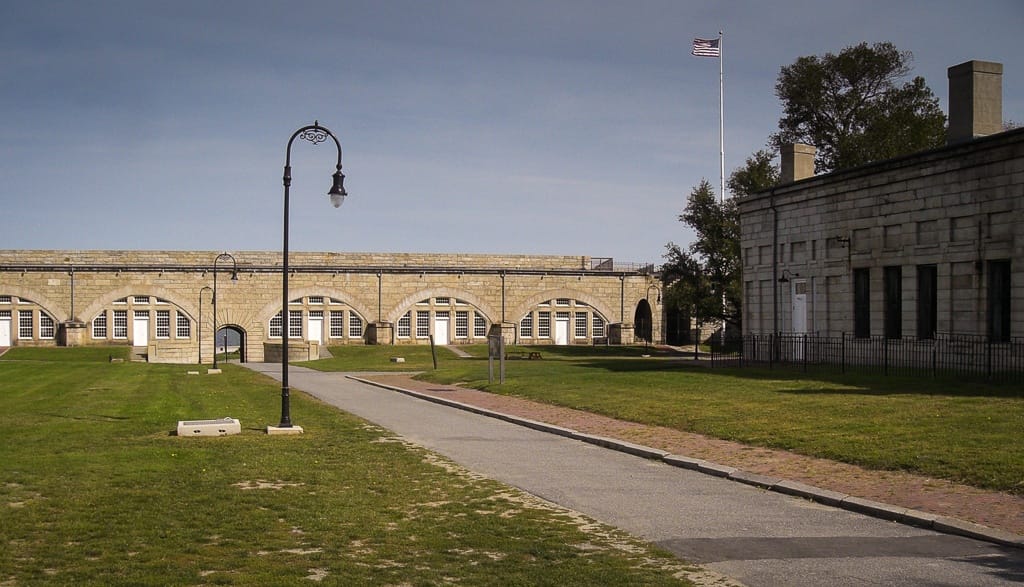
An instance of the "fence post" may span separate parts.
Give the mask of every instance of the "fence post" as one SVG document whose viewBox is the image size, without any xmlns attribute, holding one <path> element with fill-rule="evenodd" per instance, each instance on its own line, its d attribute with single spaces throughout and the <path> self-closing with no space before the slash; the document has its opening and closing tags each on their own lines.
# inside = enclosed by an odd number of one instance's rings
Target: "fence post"
<svg viewBox="0 0 1024 587">
<path fill-rule="evenodd" d="M 807 371 L 808 361 L 807 357 L 808 349 L 808 337 L 805 333 L 802 338 L 802 344 L 803 348 L 802 350 L 803 366 L 803 370 L 805 374 Z"/>
<path fill-rule="evenodd" d="M 694 359 L 696 362 L 699 358 L 699 347 L 701 336 L 701 330 L 698 326 L 696 329 L 696 335 L 694 341 Z"/>
<path fill-rule="evenodd" d="M 841 373 L 845 374 L 846 357 L 845 348 L 845 340 L 846 342 L 845 332 L 841 332 Z"/>
</svg>

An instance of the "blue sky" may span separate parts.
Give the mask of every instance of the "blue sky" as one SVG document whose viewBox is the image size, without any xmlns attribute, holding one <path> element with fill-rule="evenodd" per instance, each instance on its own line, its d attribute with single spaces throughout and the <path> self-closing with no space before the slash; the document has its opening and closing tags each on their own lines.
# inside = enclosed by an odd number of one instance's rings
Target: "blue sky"
<svg viewBox="0 0 1024 587">
<path fill-rule="evenodd" d="M 726 173 L 736 168 L 775 131 L 781 110 L 773 89 L 780 68 L 805 55 L 835 52 L 858 42 L 890 41 L 914 54 L 914 74 L 923 76 L 946 110 L 947 67 L 972 59 L 1004 62 L 1003 118 L 1024 123 L 1024 5 L 1017 0 L 816 2 L 807 0 L 689 2 L 680 0 L 354 1 L 14 1 L 5 3 L 0 24 L 0 190 L 3 248 L 280 250 L 282 228 L 282 170 L 287 140 L 296 129 L 317 119 L 341 139 L 349 199 L 336 211 L 326 198 L 336 154 L 333 145 L 296 142 L 292 152 L 291 250 L 567 254 L 614 258 L 618 261 L 659 262 L 669 241 L 685 244 L 693 237 L 677 219 L 692 188 L 703 178 L 719 185 L 718 61 L 689 55 L 693 37 L 713 38 L 724 29 Z"/>
</svg>

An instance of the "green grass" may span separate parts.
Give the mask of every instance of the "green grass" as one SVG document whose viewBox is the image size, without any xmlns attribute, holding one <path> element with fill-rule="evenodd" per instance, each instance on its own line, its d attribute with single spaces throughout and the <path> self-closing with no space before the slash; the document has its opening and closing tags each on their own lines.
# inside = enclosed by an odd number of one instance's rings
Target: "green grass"
<svg viewBox="0 0 1024 587">
<path fill-rule="evenodd" d="M 336 372 L 373 371 L 403 372 L 433 370 L 433 362 L 430 345 L 420 345 L 380 346 L 372 345 L 329 346 L 332 358 L 308 362 L 296 363 L 302 366 L 312 367 L 319 370 Z M 442 346 L 437 346 L 436 351 L 439 366 L 455 361 L 459 358 L 450 350 Z M 392 362 L 391 357 L 400 357 L 406 360 L 402 363 Z M 486 356 L 486 347 L 484 347 L 484 356 Z"/>
<path fill-rule="evenodd" d="M 308 577 L 322 577 L 325 584 L 431 585 L 435 584 L 500 585 L 684 584 L 672 575 L 683 567 L 674 558 L 607 527 L 584 528 L 574 516 L 500 484 L 470 474 L 421 449 L 406 445 L 386 432 L 293 390 L 292 415 L 307 431 L 302 436 L 266 436 L 263 428 L 279 419 L 279 384 L 235 365 L 225 365 L 222 375 L 187 375 L 194 366 L 111 363 L 95 349 L 17 350 L 0 369 L 0 583 L 23 585 L 271 585 L 310 584 Z M 239 417 L 243 433 L 221 438 L 179 438 L 171 434 L 179 419 Z"/>
<path fill-rule="evenodd" d="M 486 347 L 473 347 L 474 360 L 446 361 L 441 369 L 425 373 L 420 377 L 445 384 L 459 382 L 475 388 L 589 411 L 629 421 L 663 426 L 761 446 L 779 448 L 878 469 L 904 470 L 970 484 L 979 487 L 1024 494 L 1024 389 L 930 378 L 908 378 L 850 374 L 806 374 L 783 370 L 694 367 L 660 354 L 642 359 L 643 347 L 565 347 L 541 346 L 530 348 L 542 353 L 543 361 L 507 361 L 505 385 L 487 383 Z"/>
</svg>

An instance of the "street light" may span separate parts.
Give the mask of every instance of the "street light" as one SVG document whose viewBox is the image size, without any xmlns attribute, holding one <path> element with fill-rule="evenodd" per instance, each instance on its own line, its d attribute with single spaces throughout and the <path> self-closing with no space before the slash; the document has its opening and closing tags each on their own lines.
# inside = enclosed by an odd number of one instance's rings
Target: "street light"
<svg viewBox="0 0 1024 587">
<path fill-rule="evenodd" d="M 282 375 L 280 428 L 293 428 L 290 413 L 290 393 L 288 375 L 289 358 L 288 354 L 289 320 L 288 272 L 289 268 L 288 254 L 289 248 L 289 193 L 291 181 L 291 168 L 290 164 L 291 148 L 295 139 L 299 138 L 315 145 L 326 141 L 329 136 L 337 147 L 337 161 L 332 186 L 328 192 L 331 204 L 336 208 L 341 206 L 347 194 L 343 185 L 344 175 L 342 171 L 342 151 L 340 143 L 332 132 L 315 121 L 313 125 L 307 125 L 297 130 L 290 138 L 287 145 L 283 178 L 284 190 L 282 276 L 282 303 L 281 307 L 282 327 L 281 333 L 282 341 Z"/>
<path fill-rule="evenodd" d="M 201 349 L 202 341 L 202 295 L 203 291 L 213 291 L 210 286 L 204 286 L 199 290 L 198 301 L 199 306 L 198 325 L 198 345 L 199 357 L 198 364 L 202 365 L 202 353 Z M 214 352 L 215 354 L 216 349 L 214 347 Z"/>
<path fill-rule="evenodd" d="M 223 258 L 229 258 L 233 266 L 231 276 L 232 282 L 237 282 L 237 263 L 235 259 L 231 254 L 224 252 L 219 255 L 215 258 L 213 274 L 214 279 L 213 296 L 214 330 L 213 328 L 214 356 L 213 368 L 218 369 L 216 346 L 217 322 L 217 284 L 218 262 Z M 225 352 L 226 350 L 226 342 L 225 344 Z"/>
<path fill-rule="evenodd" d="M 656 302 L 659 305 L 662 301 L 660 288 L 655 283 L 648 286 L 645 294 L 645 298 L 648 303 L 648 307 L 650 310 L 650 303 L 649 296 L 651 289 L 655 289 L 659 293 Z M 649 319 L 647 331 L 647 338 L 646 343 L 649 344 L 653 341 L 653 312 L 652 312 Z"/>
</svg>

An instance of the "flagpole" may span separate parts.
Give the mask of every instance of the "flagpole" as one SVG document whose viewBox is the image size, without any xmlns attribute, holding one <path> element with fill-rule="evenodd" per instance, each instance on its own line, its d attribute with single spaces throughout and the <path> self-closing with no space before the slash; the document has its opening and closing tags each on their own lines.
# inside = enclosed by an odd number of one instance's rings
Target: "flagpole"
<svg viewBox="0 0 1024 587">
<path fill-rule="evenodd" d="M 724 144 L 724 78 L 723 55 L 723 49 L 722 45 L 723 31 L 720 31 L 719 42 L 719 53 L 718 51 L 720 70 L 720 199 L 724 204 L 725 194 L 725 167 Z"/>
</svg>

